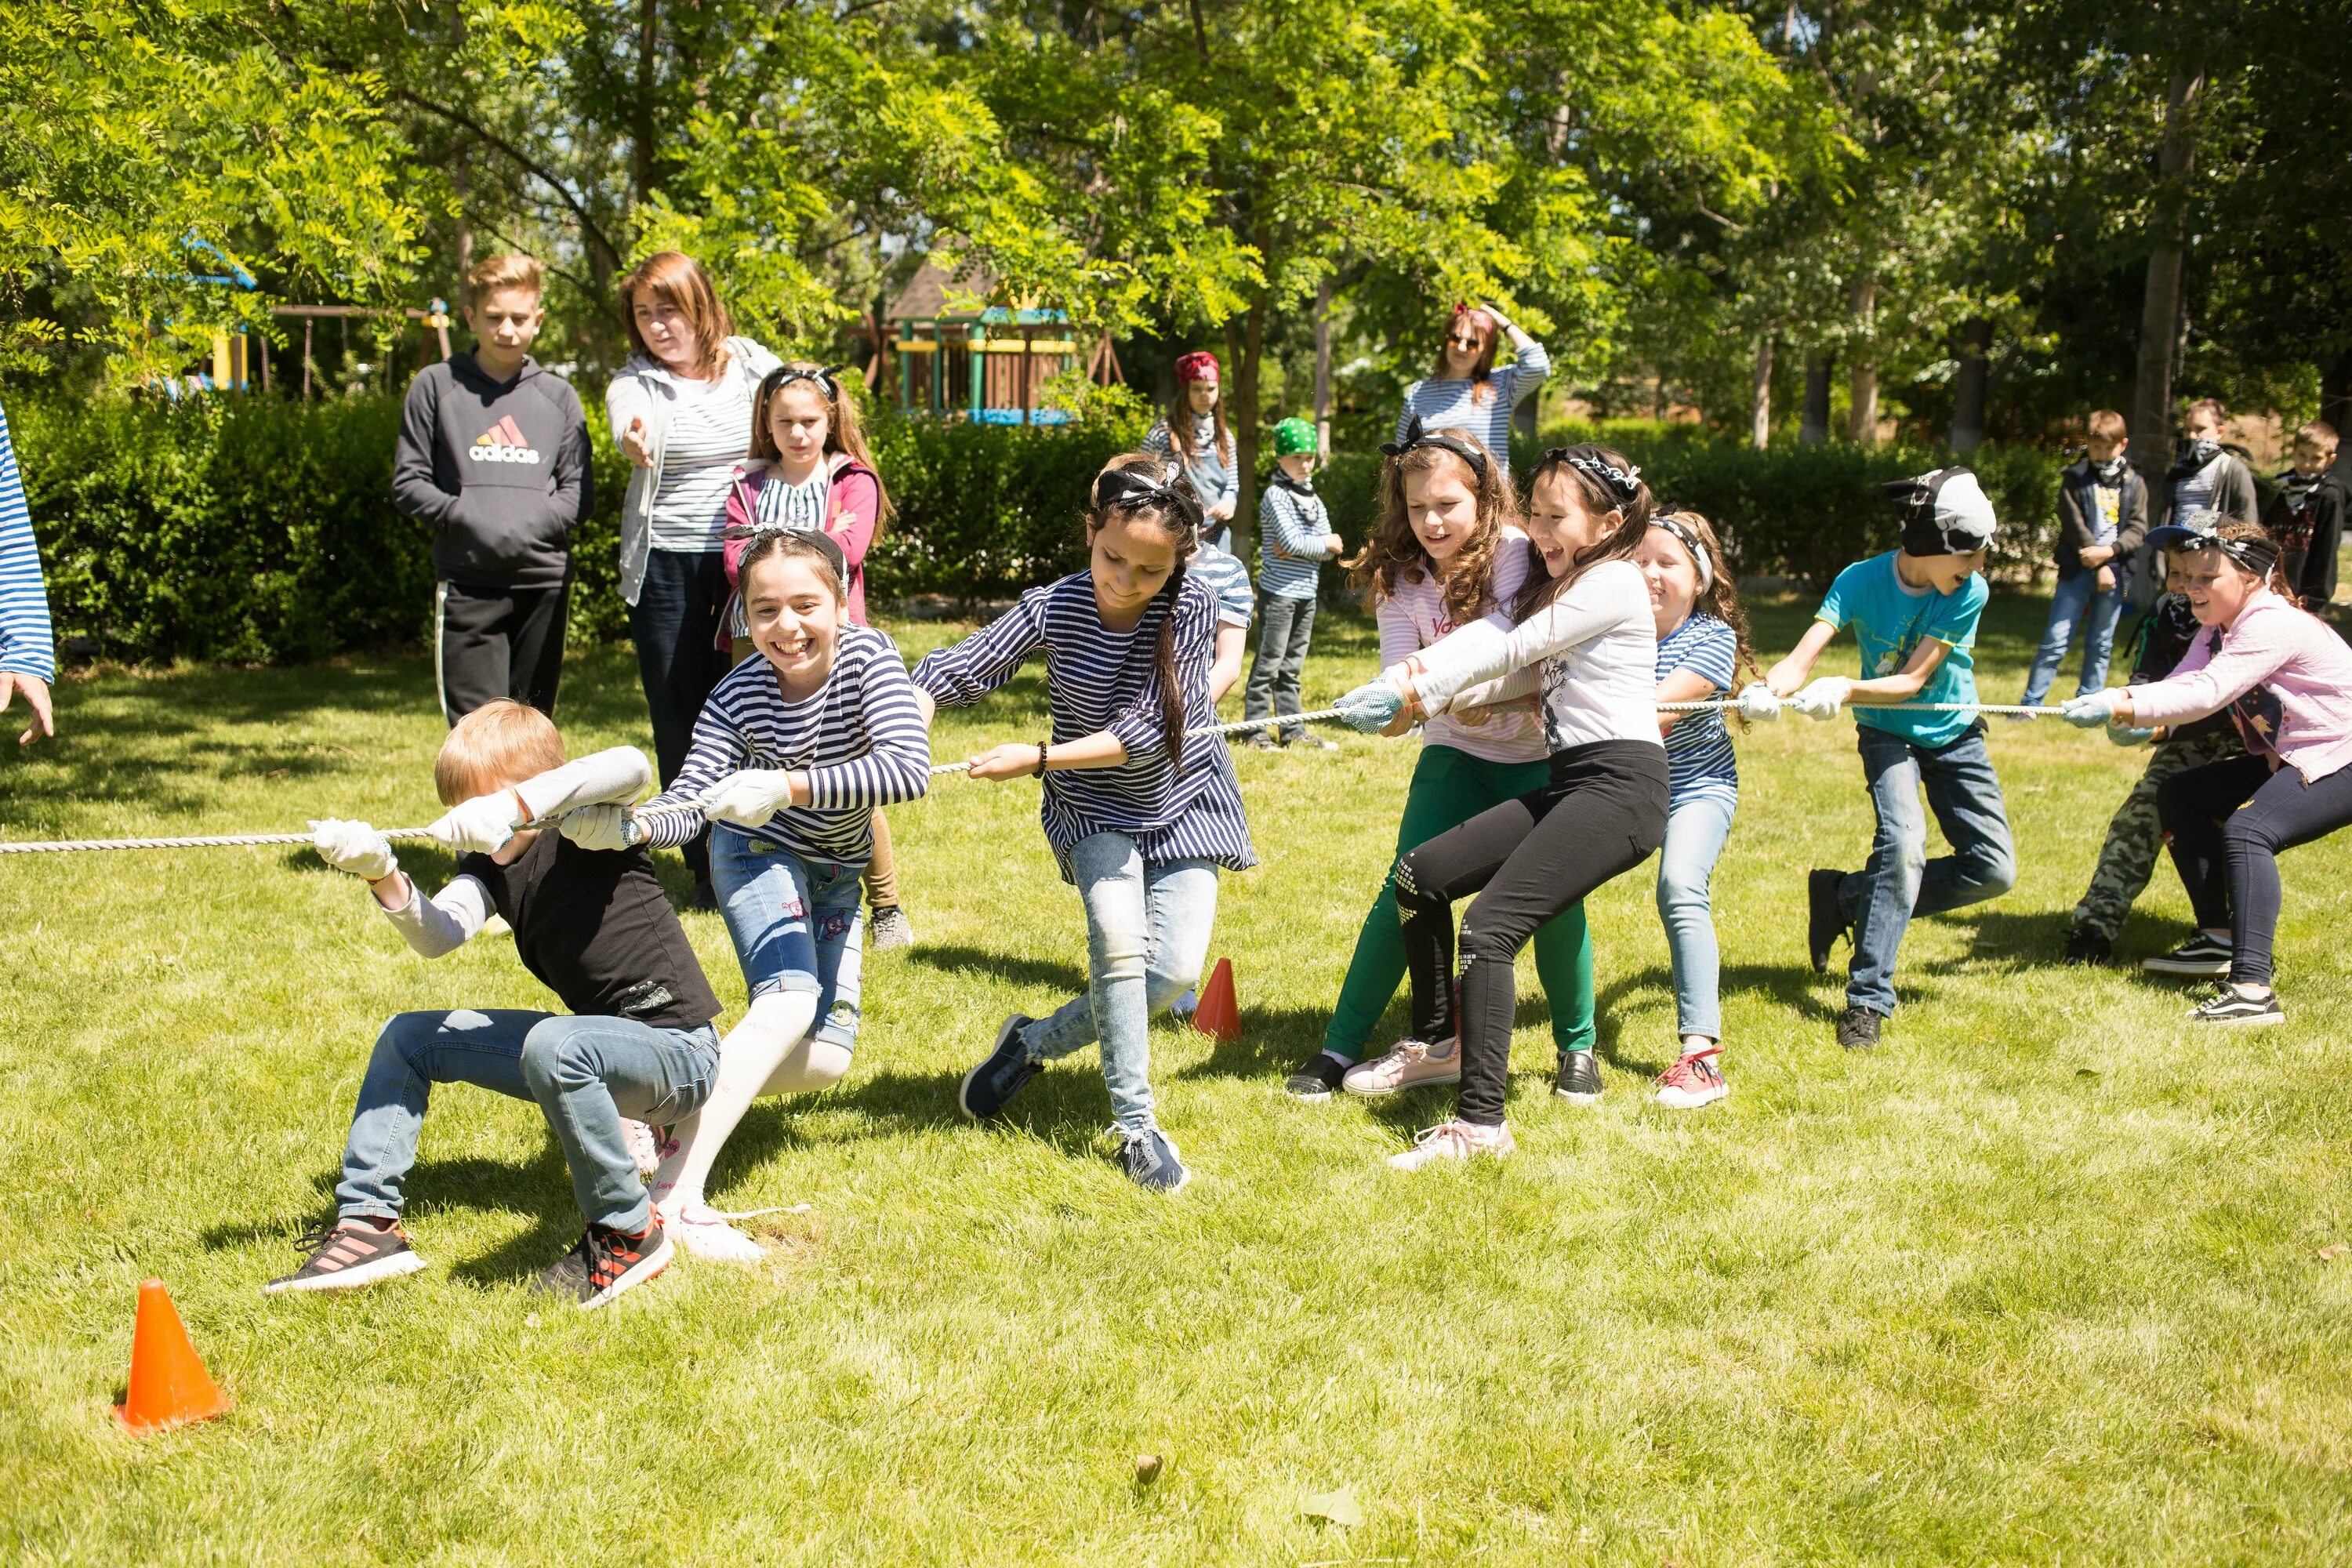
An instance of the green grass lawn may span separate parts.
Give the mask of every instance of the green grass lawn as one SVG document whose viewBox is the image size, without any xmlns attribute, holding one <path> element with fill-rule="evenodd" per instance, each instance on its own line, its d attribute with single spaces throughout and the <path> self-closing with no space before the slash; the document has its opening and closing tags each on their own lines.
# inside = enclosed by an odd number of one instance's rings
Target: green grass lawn
<svg viewBox="0 0 2352 1568">
<path fill-rule="evenodd" d="M 1655 1109 L 1647 1081 L 1674 1053 L 1670 987 L 1647 869 L 1594 899 L 1606 1101 L 1595 1111 L 1555 1102 L 1541 995 L 1523 969 L 1512 1160 L 1400 1177 L 1381 1164 L 1446 1102 L 1295 1104 L 1279 1083 L 1314 1044 L 1390 847 L 1413 746 L 1349 736 L 1338 754 L 1237 754 L 1263 866 L 1225 880 L 1213 954 L 1234 959 L 1245 1019 L 1237 1045 L 1164 1027 L 1154 1041 L 1163 1118 L 1197 1176 L 1173 1201 L 1137 1193 L 1105 1155 L 1106 1098 L 1091 1054 L 1046 1073 L 1003 1131 L 961 1122 L 955 1086 L 1008 1011 L 1041 1012 L 1083 983 L 1084 927 L 1035 827 L 1034 785 L 950 782 L 892 817 L 920 949 L 871 963 L 858 1066 L 835 1092 L 756 1107 L 718 1168 L 717 1202 L 814 1206 L 771 1226 L 772 1260 L 749 1271 L 691 1262 L 594 1315 L 538 1305 L 523 1287 L 578 1231 L 560 1157 L 530 1105 L 445 1089 L 425 1131 L 409 1219 L 427 1271 L 355 1297 L 263 1300 L 327 1202 L 356 1085 L 377 1025 L 398 1009 L 544 1001 L 498 939 L 432 965 L 413 958 L 355 884 L 296 849 L 1 858 L 0 1559 L 12 1563 L 683 1563 L 2344 1562 L 2352 1549 L 2352 1254 L 2350 1110 L 2329 1086 L 2347 1003 L 2352 839 L 2295 851 L 2280 948 L 2286 1027 L 2196 1034 L 2179 987 L 2052 963 L 2105 824 L 2143 758 L 2052 722 L 1994 729 L 2023 879 L 2002 900 L 1913 927 L 1887 1046 L 1856 1058 L 1831 1037 L 1842 988 L 1804 967 L 1802 872 L 1861 860 L 1871 825 L 1847 721 L 1785 720 L 1741 740 L 1746 794 L 1717 886 L 1732 1098 L 1696 1115 Z M 425 661 L 383 658 L 325 668 L 103 676 L 63 689 L 57 743 L 0 758 L 0 830 L 11 838 L 299 828 L 313 815 L 427 821 L 438 723 Z M 237 1410 L 214 1424 L 136 1441 L 113 1428 L 139 1279 L 163 1278 Z M 626 650 L 576 656 L 562 711 L 574 750 L 649 740 Z M 1043 686 L 1031 678 L 941 727 L 943 755 L 1038 731 Z M 2013 701 L 2042 602 L 2004 595 L 1989 617 L 1985 695 Z M 1373 667 L 1366 623 L 1333 615 L 1320 626 L 1307 697 L 1326 701 Z M 2133 959 L 2178 939 L 2187 903 L 2166 868 L 2122 942 Z M 715 915 L 686 922 L 731 1016 L 742 983 Z M 1355 1529 L 1303 1515 L 1302 1497 L 1348 1488 L 1363 1510 Z M 1793 642 L 1803 605 L 1761 614 L 1767 650 Z M 448 862 L 412 846 L 401 854 L 431 884 Z M 911 654 L 948 633 L 902 626 Z"/>
</svg>

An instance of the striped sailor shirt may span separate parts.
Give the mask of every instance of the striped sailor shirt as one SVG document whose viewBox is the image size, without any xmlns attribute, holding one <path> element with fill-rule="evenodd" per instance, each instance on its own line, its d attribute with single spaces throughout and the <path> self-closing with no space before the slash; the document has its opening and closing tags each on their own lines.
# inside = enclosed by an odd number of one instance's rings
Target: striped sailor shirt
<svg viewBox="0 0 2352 1568">
<path fill-rule="evenodd" d="M 55 646 L 41 564 L 5 413 L 0 413 L 0 669 L 53 682 L 56 672 Z"/>
<path fill-rule="evenodd" d="M 1515 364 L 1493 369 L 1490 379 L 1491 395 L 1483 400 L 1477 398 L 1475 384 L 1467 378 L 1433 378 L 1412 383 L 1406 390 L 1403 407 L 1396 422 L 1394 439 L 1402 442 L 1412 416 L 1419 415 L 1427 431 L 1447 428 L 1468 430 L 1509 470 L 1509 427 L 1515 405 L 1547 380 L 1550 367 L 1548 353 L 1540 343 L 1530 343 L 1526 350 L 1517 352 Z"/>
<path fill-rule="evenodd" d="M 1069 852 L 1079 840 L 1109 831 L 1131 837 L 1147 864 L 1201 858 L 1238 871 L 1256 863 L 1228 749 L 1218 737 L 1195 736 L 1183 743 L 1181 769 L 1171 763 L 1161 718 L 1153 656 L 1162 621 L 1176 616 L 1175 652 L 1188 731 L 1217 722 L 1206 689 L 1219 614 L 1216 595 L 1202 579 L 1188 573 L 1172 612 L 1164 595 L 1152 600 L 1132 630 L 1115 632 L 1102 624 L 1088 572 L 1025 592 L 1013 610 L 956 646 L 927 655 L 915 668 L 914 680 L 941 706 L 968 706 L 1007 682 L 1033 654 L 1045 653 L 1053 742 L 1066 743 L 1108 730 L 1125 744 L 1129 760 L 1116 767 L 1048 772 L 1042 780 L 1041 823 L 1065 880 L 1074 880 Z"/>
<path fill-rule="evenodd" d="M 1737 755 L 1721 710 L 1681 714 L 1664 740 L 1670 775 L 1670 805 L 1706 793 L 1738 794 Z M 1711 614 L 1698 610 L 1656 643 L 1655 679 L 1662 682 L 1676 670 L 1688 670 L 1707 681 L 1714 689 L 1710 696 L 1730 696 L 1737 678 L 1738 637 L 1729 625 Z"/>
<path fill-rule="evenodd" d="M 1260 558 L 1259 588 L 1265 594 L 1279 598 L 1311 599 L 1317 595 L 1322 563 L 1329 557 L 1307 552 L 1321 549 L 1324 540 L 1332 533 L 1328 509 L 1310 483 L 1300 483 L 1278 473 L 1260 494 Z"/>
<path fill-rule="evenodd" d="M 705 825 L 699 797 L 739 770 L 788 770 L 808 773 L 811 805 L 785 807 L 760 827 L 740 831 L 780 847 L 803 860 L 860 867 L 871 859 L 873 808 L 921 796 L 927 790 L 930 760 L 928 732 L 901 655 L 888 636 L 874 628 L 844 625 L 832 671 L 820 691 L 796 703 L 784 699 L 772 667 L 761 658 L 751 658 L 724 677 L 701 710 L 686 763 L 672 785 L 635 812 L 651 845 L 673 847 L 686 843 Z"/>
</svg>

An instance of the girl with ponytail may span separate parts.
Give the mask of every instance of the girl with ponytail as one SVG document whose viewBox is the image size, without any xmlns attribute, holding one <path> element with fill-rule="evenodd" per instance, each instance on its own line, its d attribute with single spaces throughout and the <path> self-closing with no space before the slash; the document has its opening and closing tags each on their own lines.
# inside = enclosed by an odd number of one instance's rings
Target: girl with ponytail
<svg viewBox="0 0 2352 1568">
<path fill-rule="evenodd" d="M 1042 826 L 1065 879 L 1078 889 L 1088 927 L 1089 988 L 1043 1020 L 1017 1014 L 1004 1021 L 990 1054 L 965 1077 L 959 1099 L 967 1116 L 993 1121 L 1044 1064 L 1097 1042 L 1128 1175 L 1148 1190 L 1175 1191 L 1189 1175 L 1157 1123 L 1149 1075 L 1149 1018 L 1195 984 L 1214 922 L 1219 867 L 1242 870 L 1255 864 L 1233 764 L 1223 744 L 1185 732 L 1216 723 L 1209 686 L 1218 621 L 1217 595 L 1186 567 L 1201 542 L 1202 509 L 1179 460 L 1140 452 L 1118 458 L 1095 479 L 1085 514 L 1089 568 L 1025 594 L 1013 610 L 960 644 L 926 656 L 913 673 L 924 710 L 971 704 L 1007 682 L 1034 654 L 1045 654 L 1051 728 L 1034 742 L 1003 744 L 970 760 L 973 779 L 1039 778 Z"/>
</svg>

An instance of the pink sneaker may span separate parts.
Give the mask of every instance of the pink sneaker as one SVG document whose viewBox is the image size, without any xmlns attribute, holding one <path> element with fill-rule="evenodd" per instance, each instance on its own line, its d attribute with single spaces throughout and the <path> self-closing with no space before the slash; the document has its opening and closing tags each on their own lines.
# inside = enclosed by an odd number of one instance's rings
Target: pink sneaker
<svg viewBox="0 0 2352 1568">
<path fill-rule="evenodd" d="M 1672 1109 L 1698 1109 L 1727 1097 L 1729 1089 L 1713 1059 L 1719 1056 L 1719 1047 L 1711 1047 L 1685 1056 L 1657 1079 L 1656 1102 Z"/>
<path fill-rule="evenodd" d="M 1507 1125 L 1488 1127 L 1455 1121 L 1427 1129 L 1416 1135 L 1415 1148 L 1392 1156 L 1387 1162 L 1391 1169 L 1411 1172 L 1440 1160 L 1465 1161 L 1475 1155 L 1506 1156 L 1515 1152 L 1516 1143 Z"/>
<path fill-rule="evenodd" d="M 1448 1040 L 1440 1047 L 1410 1038 L 1399 1042 L 1388 1055 L 1357 1064 L 1345 1073 L 1341 1085 L 1349 1094 L 1370 1098 L 1382 1097 L 1425 1085 L 1449 1085 L 1460 1082 L 1462 1059 L 1457 1040 Z"/>
</svg>

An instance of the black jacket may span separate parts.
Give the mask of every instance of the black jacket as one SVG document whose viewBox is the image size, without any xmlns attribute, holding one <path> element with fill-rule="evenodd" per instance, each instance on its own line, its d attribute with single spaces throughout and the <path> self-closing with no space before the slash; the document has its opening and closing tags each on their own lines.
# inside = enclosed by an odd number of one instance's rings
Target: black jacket
<svg viewBox="0 0 2352 1568">
<path fill-rule="evenodd" d="M 2333 597 L 2337 579 L 2337 555 L 2348 500 L 2344 481 L 2331 468 L 2313 478 L 2288 471 L 2276 477 L 2274 492 L 2262 522 L 2282 547 L 2282 564 L 2290 586 L 2301 598 L 2326 602 Z"/>
<path fill-rule="evenodd" d="M 399 510 L 433 527 L 436 574 L 446 580 L 482 588 L 552 588 L 562 584 L 569 573 L 571 532 L 591 510 L 593 496 L 589 436 L 580 398 L 565 380 L 528 359 L 512 382 L 492 382 L 467 353 L 421 371 L 407 393 L 394 469 L 394 500 Z"/>
<path fill-rule="evenodd" d="M 2062 470 L 2058 505 L 2060 524 L 2054 552 L 2060 578 L 2071 580 L 2084 570 L 2080 552 L 2096 544 L 2096 468 L 2086 457 Z M 2148 523 L 2148 491 L 2144 479 L 2126 463 L 2119 487 L 2119 508 L 2113 564 L 2120 571 L 2139 548 Z"/>
</svg>

